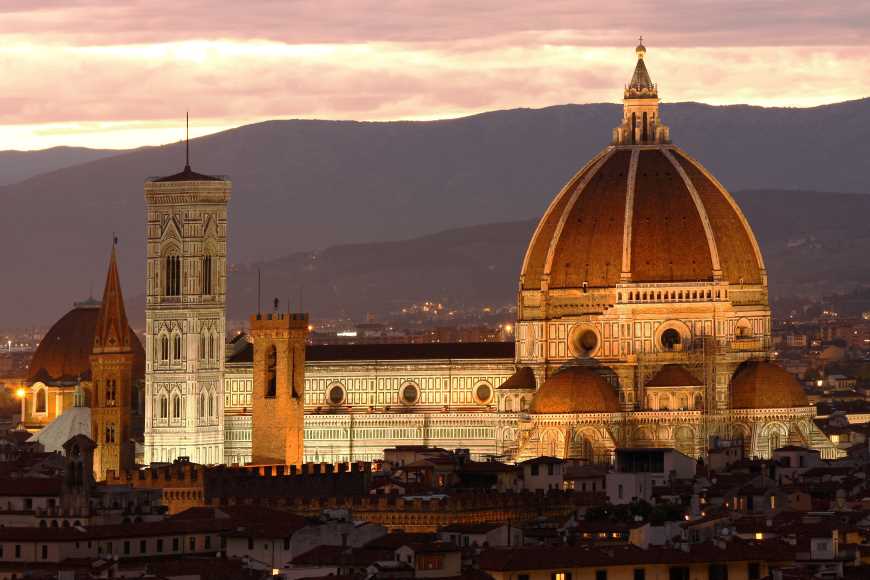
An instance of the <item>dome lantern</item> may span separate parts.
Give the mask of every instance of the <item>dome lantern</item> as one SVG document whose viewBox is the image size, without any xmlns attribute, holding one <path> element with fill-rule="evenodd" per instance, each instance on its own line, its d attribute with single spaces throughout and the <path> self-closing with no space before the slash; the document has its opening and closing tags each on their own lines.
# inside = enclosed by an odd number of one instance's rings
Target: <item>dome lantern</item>
<svg viewBox="0 0 870 580">
<path fill-rule="evenodd" d="M 656 85 L 652 81 L 645 64 L 646 48 L 643 43 L 642 36 L 636 49 L 637 63 L 631 79 L 624 91 L 624 111 L 622 124 L 613 130 L 613 145 L 639 145 L 669 143 L 669 128 L 660 122 L 659 111 L 659 102 Z"/>
</svg>

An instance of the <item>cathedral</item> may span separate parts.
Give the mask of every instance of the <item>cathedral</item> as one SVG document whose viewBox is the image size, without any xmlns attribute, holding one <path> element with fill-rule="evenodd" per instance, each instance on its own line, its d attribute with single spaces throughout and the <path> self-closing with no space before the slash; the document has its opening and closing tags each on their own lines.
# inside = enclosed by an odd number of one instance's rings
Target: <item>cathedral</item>
<svg viewBox="0 0 870 580">
<path fill-rule="evenodd" d="M 753 231 L 732 196 L 700 163 L 674 144 L 660 115 L 658 89 L 645 68 L 646 48 L 640 43 L 634 72 L 624 91 L 623 112 L 609 144 L 580 169 L 554 197 L 535 230 L 519 269 L 516 343 L 305 346 L 306 316 L 276 311 L 251 317 L 251 332 L 226 341 L 227 205 L 232 190 L 229 179 L 184 171 L 145 182 L 147 257 L 144 369 L 138 339 L 122 340 L 127 317 L 120 318 L 108 286 L 100 311 L 115 312 L 111 337 L 96 323 L 89 369 L 92 378 L 33 375 L 24 407 L 25 424 L 37 428 L 70 406 L 69 393 L 115 382 L 142 387 L 89 396 L 95 430 L 115 429 L 113 441 L 125 441 L 131 428 L 106 407 L 109 400 L 141 410 L 144 462 L 168 462 L 184 456 L 203 464 L 286 463 L 374 460 L 395 444 L 467 448 L 474 457 L 498 456 L 511 462 L 541 455 L 609 462 L 616 447 L 673 447 L 692 457 L 702 456 L 715 440 L 741 440 L 749 456 L 769 457 L 773 449 L 788 444 L 806 445 L 834 458 L 839 452 L 813 424 L 815 412 L 796 379 L 769 359 L 771 326 L 766 267 Z M 83 304 L 55 325 L 85 324 L 97 306 Z M 52 328 L 37 352 L 59 348 L 64 329 Z M 128 456 L 115 446 L 102 451 L 106 465 L 122 465 Z"/>
</svg>

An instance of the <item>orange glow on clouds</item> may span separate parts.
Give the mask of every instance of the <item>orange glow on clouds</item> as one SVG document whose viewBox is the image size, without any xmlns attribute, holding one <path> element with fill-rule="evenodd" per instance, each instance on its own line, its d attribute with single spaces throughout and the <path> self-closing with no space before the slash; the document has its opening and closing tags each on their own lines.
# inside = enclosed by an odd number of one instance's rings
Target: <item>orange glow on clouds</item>
<svg viewBox="0 0 870 580">
<path fill-rule="evenodd" d="M 5 81 L 0 96 L 0 149 L 29 149 L 63 145 L 122 148 L 178 141 L 185 109 L 191 111 L 193 137 L 252 122 L 277 118 L 306 118 L 379 120 L 448 118 L 496 109 L 590 102 L 618 102 L 634 65 L 635 28 L 654 22 L 659 30 L 647 30 L 648 66 L 664 101 L 698 101 L 714 104 L 745 103 L 764 106 L 810 106 L 866 97 L 870 62 L 864 55 L 861 17 L 826 20 L 818 4 L 796 1 L 789 6 L 790 21 L 770 9 L 759 9 L 744 21 L 735 22 L 738 0 L 698 12 L 682 2 L 662 3 L 654 18 L 635 18 L 627 3 L 616 1 L 606 12 L 584 12 L 580 2 L 474 2 L 474 9 L 458 3 L 396 0 L 389 13 L 370 0 L 279 3 L 269 2 L 231 3 L 179 0 L 154 10 L 156 3 L 85 1 L 67 3 L 15 0 L 0 8 L 0 74 Z M 850 5 L 835 1 L 825 11 L 848 10 Z M 804 41 L 802 46 L 776 46 L 789 38 Z M 680 18 L 691 34 L 680 31 Z"/>
</svg>

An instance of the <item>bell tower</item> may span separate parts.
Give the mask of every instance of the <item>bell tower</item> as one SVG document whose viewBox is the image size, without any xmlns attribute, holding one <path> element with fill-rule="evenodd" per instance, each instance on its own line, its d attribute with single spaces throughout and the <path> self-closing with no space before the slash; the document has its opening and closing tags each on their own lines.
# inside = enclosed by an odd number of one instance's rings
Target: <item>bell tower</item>
<svg viewBox="0 0 870 580">
<path fill-rule="evenodd" d="M 147 180 L 144 187 L 147 212 L 145 439 L 145 462 L 170 462 L 182 456 L 201 464 L 224 463 L 224 361 L 226 321 L 227 235 L 227 207 L 231 192 L 231 183 L 227 178 L 201 174 L 192 170 L 188 159 L 183 170 L 175 175 Z"/>
<path fill-rule="evenodd" d="M 107 278 L 97 322 L 90 359 L 94 394 L 92 404 L 92 438 L 95 445 L 93 456 L 93 472 L 97 480 L 104 480 L 108 470 L 118 471 L 133 467 L 133 452 L 131 440 L 131 396 L 133 388 L 133 366 L 134 356 L 131 341 L 137 339 L 131 336 L 125 310 L 117 266 L 115 241 L 112 247 Z"/>
<path fill-rule="evenodd" d="M 302 465 L 303 461 L 304 441 L 304 381 L 305 347 L 308 330 L 308 315 L 303 313 L 278 313 L 276 298 L 274 314 L 258 314 L 251 317 L 250 326 L 254 350 L 254 365 L 252 408 L 252 464 L 264 464 Z"/>
</svg>

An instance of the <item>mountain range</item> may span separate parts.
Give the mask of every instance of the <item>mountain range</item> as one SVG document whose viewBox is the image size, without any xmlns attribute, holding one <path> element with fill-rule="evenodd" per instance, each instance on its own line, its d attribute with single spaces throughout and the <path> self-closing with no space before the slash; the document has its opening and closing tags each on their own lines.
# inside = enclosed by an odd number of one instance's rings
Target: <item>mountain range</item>
<svg viewBox="0 0 870 580">
<path fill-rule="evenodd" d="M 249 311 L 252 263 L 277 275 L 275 293 L 294 292 L 303 284 L 313 316 L 333 316 L 343 310 L 358 316 L 360 299 L 396 304 L 405 299 L 399 288 L 418 286 L 450 296 L 497 287 L 489 301 L 514 294 L 519 263 L 531 226 L 566 180 L 606 143 L 622 112 L 617 104 L 590 104 L 492 112 L 458 119 L 427 122 L 273 121 L 249 125 L 191 141 L 192 167 L 199 172 L 230 175 L 234 189 L 230 207 L 231 315 Z M 804 290 L 840 282 L 840 256 L 869 251 L 865 225 L 853 223 L 868 213 L 864 194 L 870 189 L 870 99 L 806 109 L 764 108 L 742 106 L 716 107 L 694 103 L 665 104 L 662 114 L 674 141 L 700 160 L 731 190 L 765 190 L 737 195 L 764 246 L 772 279 L 778 251 L 800 253 Z M 120 236 L 120 266 L 131 311 L 144 283 L 144 178 L 177 172 L 184 163 L 183 143 L 114 154 L 46 172 L 0 188 L 0 227 L 7 241 L 0 289 L 0 326 L 45 323 L 57 318 L 76 300 L 101 289 L 113 232 Z M 408 252 L 409 242 L 378 247 L 368 244 L 412 240 L 433 244 L 429 252 Z M 314 300 L 337 292 L 341 297 L 321 309 Z M 326 272 L 308 283 L 298 270 Z M 393 265 L 377 271 L 373 264 L 392 259 Z M 808 193 L 814 190 L 844 192 L 839 195 Z M 450 250 L 439 242 L 458 239 Z M 453 266 L 458 256 L 468 267 Z M 0 183 L 10 179 L 0 171 Z"/>
</svg>

